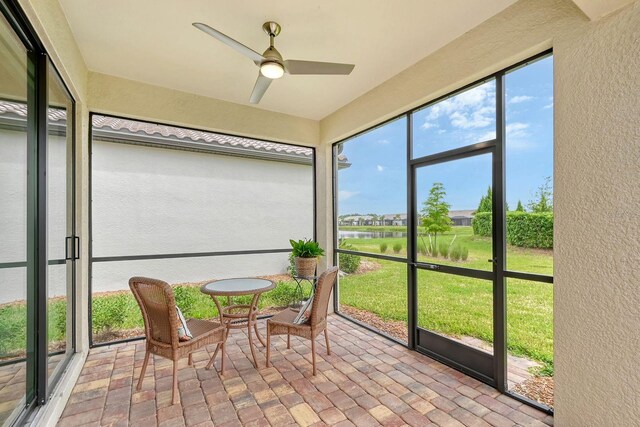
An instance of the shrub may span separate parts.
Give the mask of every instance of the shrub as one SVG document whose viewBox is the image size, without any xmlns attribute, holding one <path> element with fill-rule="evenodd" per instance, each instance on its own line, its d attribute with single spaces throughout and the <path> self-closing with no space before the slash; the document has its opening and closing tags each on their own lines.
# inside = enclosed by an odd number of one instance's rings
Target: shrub
<svg viewBox="0 0 640 427">
<path fill-rule="evenodd" d="M 346 273 L 350 274 L 355 273 L 358 269 L 361 261 L 361 257 L 357 255 L 340 253 L 339 256 L 339 264 L 340 270 Z M 354 250 L 356 248 L 349 244 L 343 242 L 338 246 L 342 249 L 350 250 Z"/>
<path fill-rule="evenodd" d="M 192 311 L 197 302 L 198 296 L 200 295 L 194 294 L 194 291 L 201 294 L 200 290 L 196 287 L 177 286 L 173 288 L 176 304 L 180 309 L 186 317 L 193 317 Z"/>
<path fill-rule="evenodd" d="M 534 248 L 553 248 L 553 213 L 549 212 L 536 213 L 526 212 L 509 212 L 507 215 L 507 242 L 512 245 L 521 247 Z"/>
<path fill-rule="evenodd" d="M 417 248 L 419 253 L 425 256 L 426 256 L 428 252 L 427 250 L 427 246 L 423 239 L 420 239 L 417 244 Z"/>
<path fill-rule="evenodd" d="M 453 261 L 459 261 L 461 258 L 461 251 L 462 253 L 461 247 L 459 244 L 455 244 L 457 245 L 452 246 L 449 254 L 449 258 Z"/>
<path fill-rule="evenodd" d="M 384 242 L 380 244 L 379 248 L 381 253 L 385 253 L 386 252 L 388 248 L 388 244 L 385 242 Z"/>
<path fill-rule="evenodd" d="M 401 252 L 403 246 L 402 243 L 398 242 L 393 245 L 393 252 L 396 254 L 400 253 L 400 250 Z"/>
<path fill-rule="evenodd" d="M 340 253 L 339 256 L 339 264 L 340 270 L 348 274 L 355 273 L 358 269 L 361 261 L 361 257 L 357 255 Z"/>
<path fill-rule="evenodd" d="M 276 287 L 268 293 L 269 300 L 273 305 L 281 307 L 285 307 L 294 301 L 296 297 L 295 293 L 296 287 L 292 285 L 288 284 L 284 282 L 278 282 Z"/>
<path fill-rule="evenodd" d="M 93 298 L 92 303 L 92 320 L 94 333 L 102 332 L 106 330 L 123 329 L 126 316 L 127 310 L 132 309 L 139 310 L 133 297 L 131 294 L 121 294 L 109 295 Z"/>
<path fill-rule="evenodd" d="M 481 236 L 486 236 L 488 237 L 492 235 L 492 212 L 479 212 L 474 215 L 472 222 L 473 234 Z"/>
<path fill-rule="evenodd" d="M 462 247 L 461 252 L 461 259 L 464 261 L 466 261 L 468 257 L 468 248 L 466 247 Z"/>
<path fill-rule="evenodd" d="M 529 212 L 513 211 L 507 213 L 507 243 L 515 246 L 531 248 L 553 248 L 553 213 L 549 212 L 535 213 Z M 473 231 L 475 235 L 484 236 L 491 236 L 492 230 L 492 224 L 491 213 L 477 213 L 472 221 Z"/>
<path fill-rule="evenodd" d="M 438 250 L 434 242 L 430 239 L 429 241 L 428 248 L 429 253 L 434 257 L 438 257 Z"/>
<path fill-rule="evenodd" d="M 438 252 L 443 258 L 447 258 L 449 254 L 449 246 L 447 242 L 445 241 L 440 241 L 438 244 Z"/>
</svg>

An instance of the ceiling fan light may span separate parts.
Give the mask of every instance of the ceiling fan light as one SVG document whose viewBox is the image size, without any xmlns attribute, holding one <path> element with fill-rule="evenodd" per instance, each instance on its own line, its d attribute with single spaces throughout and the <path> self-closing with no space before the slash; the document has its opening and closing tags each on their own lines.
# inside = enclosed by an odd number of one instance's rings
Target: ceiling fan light
<svg viewBox="0 0 640 427">
<path fill-rule="evenodd" d="M 260 69 L 261 74 L 265 77 L 272 79 L 277 79 L 281 78 L 284 74 L 284 67 L 280 63 L 276 62 L 269 61 L 261 64 Z"/>
</svg>

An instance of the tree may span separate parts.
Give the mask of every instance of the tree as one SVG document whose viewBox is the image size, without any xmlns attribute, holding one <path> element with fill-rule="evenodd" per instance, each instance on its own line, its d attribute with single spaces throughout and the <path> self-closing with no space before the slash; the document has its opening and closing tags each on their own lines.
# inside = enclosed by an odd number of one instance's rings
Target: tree
<svg viewBox="0 0 640 427">
<path fill-rule="evenodd" d="M 524 212 L 525 211 L 523 206 L 520 200 L 518 200 L 518 202 L 517 206 L 516 211 L 520 212 Z"/>
<path fill-rule="evenodd" d="M 544 183 L 540 185 L 534 196 L 534 200 L 529 201 L 528 205 L 528 209 L 532 212 L 536 213 L 553 212 L 553 195 L 551 183 L 551 177 L 546 177 Z"/>
<path fill-rule="evenodd" d="M 476 213 L 485 212 L 492 212 L 492 191 L 491 187 L 488 187 L 487 194 L 481 198 L 479 205 L 476 211 Z"/>
<path fill-rule="evenodd" d="M 422 217 L 422 223 L 427 233 L 434 236 L 433 248 L 437 248 L 437 234 L 452 230 L 452 221 L 449 217 L 449 211 L 450 205 L 443 200 L 446 194 L 443 184 L 435 182 L 430 190 L 428 199 L 423 202 L 423 207 L 421 211 Z"/>
</svg>

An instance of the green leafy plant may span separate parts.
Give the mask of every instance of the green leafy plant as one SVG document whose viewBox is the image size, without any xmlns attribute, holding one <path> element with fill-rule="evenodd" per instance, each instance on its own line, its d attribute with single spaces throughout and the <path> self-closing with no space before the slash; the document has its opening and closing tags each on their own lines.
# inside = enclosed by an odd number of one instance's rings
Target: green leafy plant
<svg viewBox="0 0 640 427">
<path fill-rule="evenodd" d="M 314 258 L 319 257 L 324 255 L 324 250 L 320 247 L 318 242 L 308 239 L 296 241 L 291 239 L 290 243 L 292 247 L 292 254 L 294 257 L 307 258 Z"/>
<path fill-rule="evenodd" d="M 277 283 L 276 288 L 269 292 L 269 298 L 273 305 L 280 307 L 286 307 L 295 300 L 296 296 L 295 292 L 296 288 L 295 286 L 281 281 Z"/>
<path fill-rule="evenodd" d="M 386 252 L 388 248 L 388 244 L 385 242 L 384 242 L 380 244 L 379 247 L 381 253 L 386 253 Z"/>
<path fill-rule="evenodd" d="M 393 252 L 396 254 L 400 253 L 400 250 L 401 252 L 403 246 L 402 243 L 398 242 L 396 242 L 393 246 Z"/>
<path fill-rule="evenodd" d="M 173 288 L 176 304 L 186 317 L 193 317 L 192 312 L 193 308 L 197 302 L 197 297 L 190 288 L 181 286 L 177 286 Z"/>
<path fill-rule="evenodd" d="M 361 257 L 357 255 L 351 254 L 339 253 L 339 264 L 340 270 L 346 273 L 350 274 L 355 273 L 358 269 L 360 265 L 361 261 Z M 347 250 L 354 250 L 356 249 L 353 245 L 348 244 L 343 241 L 339 244 L 339 248 Z"/>
<path fill-rule="evenodd" d="M 293 253 L 290 253 L 288 257 L 289 265 L 287 269 L 288 273 L 293 277 L 295 277 L 297 274 L 295 263 L 295 255 L 294 257 Z"/>
<path fill-rule="evenodd" d="M 544 360 L 542 362 L 542 366 L 534 367 L 529 369 L 529 372 L 535 376 L 540 377 L 554 377 L 554 365 L 552 361 Z"/>
</svg>

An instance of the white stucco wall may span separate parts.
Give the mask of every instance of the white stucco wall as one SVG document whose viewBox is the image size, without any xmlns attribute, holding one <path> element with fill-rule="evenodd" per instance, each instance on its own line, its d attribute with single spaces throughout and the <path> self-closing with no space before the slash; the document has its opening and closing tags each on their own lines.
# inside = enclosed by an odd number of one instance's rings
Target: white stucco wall
<svg viewBox="0 0 640 427">
<path fill-rule="evenodd" d="M 289 163 L 162 148 L 150 147 L 94 140 L 92 148 L 92 207 L 93 257 L 99 257 L 272 249 L 287 249 L 291 238 L 313 238 L 313 170 L 311 165 Z M 94 263 L 92 291 L 96 292 L 128 289 L 127 279 L 135 275 L 147 275 L 174 283 L 236 276 L 278 274 L 286 271 L 287 254 L 271 254 L 159 260 Z"/>
</svg>

